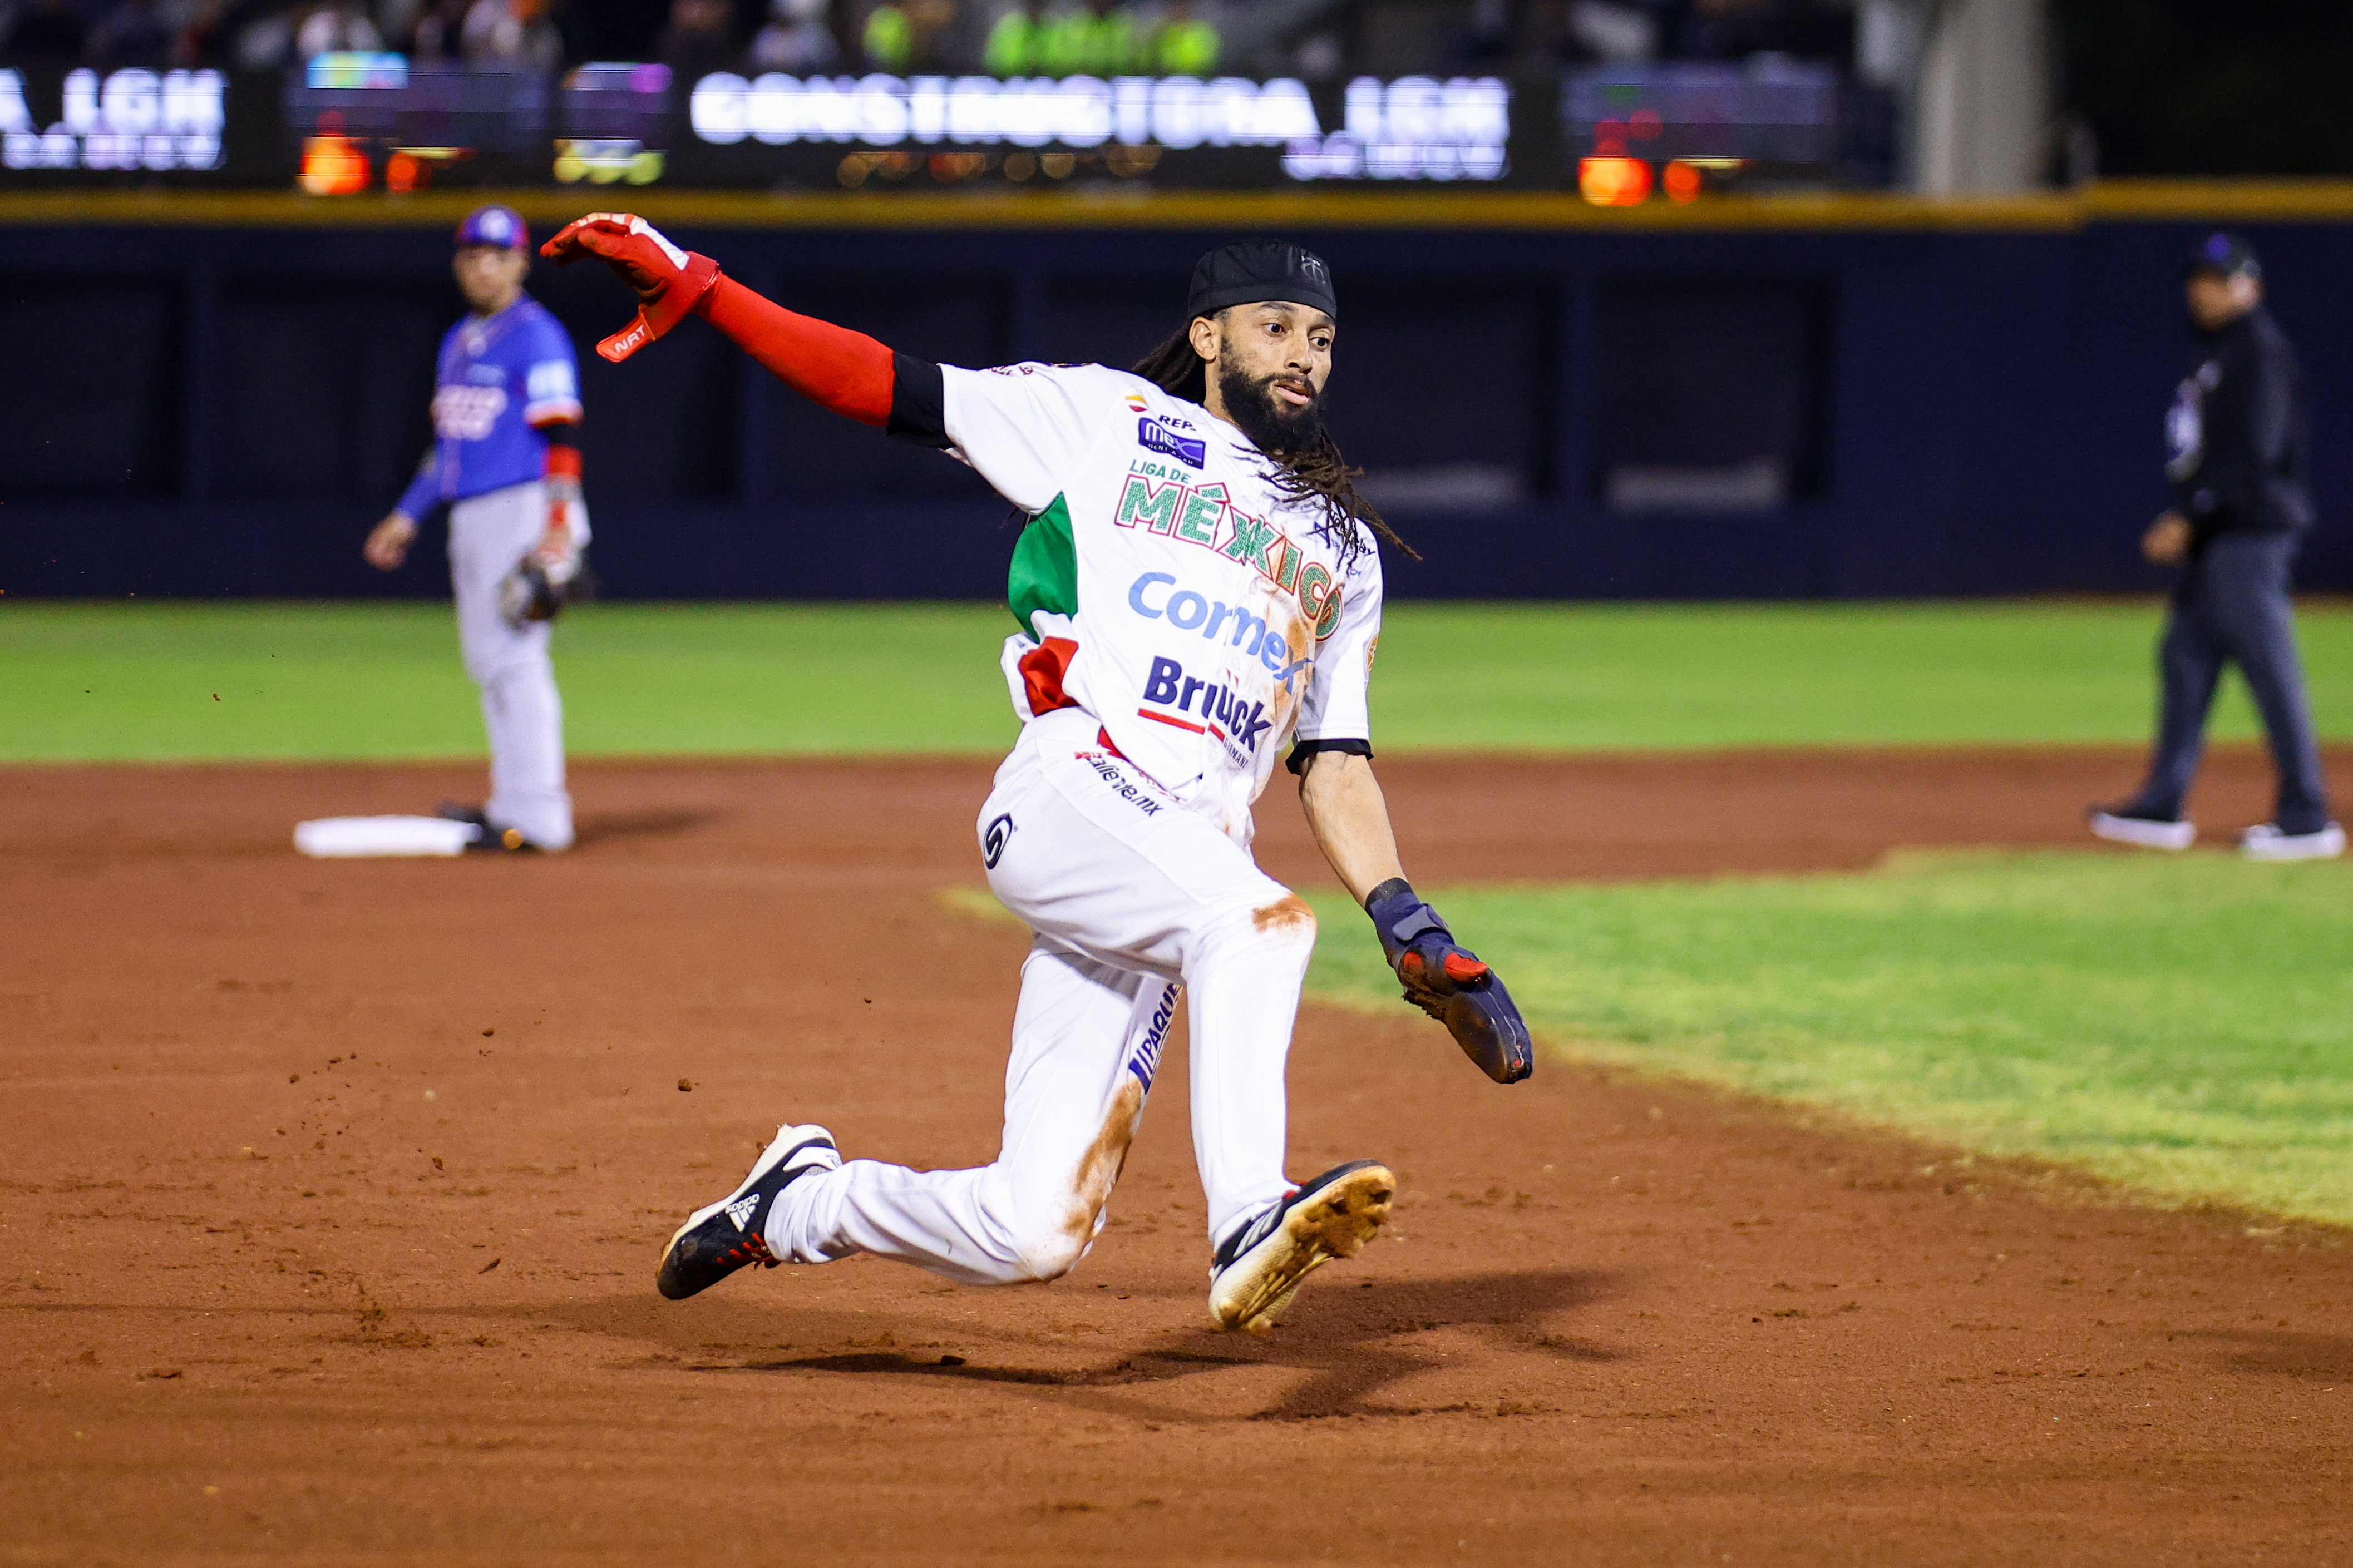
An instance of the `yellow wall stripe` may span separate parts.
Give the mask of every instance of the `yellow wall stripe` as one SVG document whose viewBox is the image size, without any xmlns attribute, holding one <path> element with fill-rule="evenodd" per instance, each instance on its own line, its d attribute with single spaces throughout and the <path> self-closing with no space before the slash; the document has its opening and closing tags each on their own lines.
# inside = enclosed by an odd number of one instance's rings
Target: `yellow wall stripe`
<svg viewBox="0 0 2353 1568">
<path fill-rule="evenodd" d="M 631 211 L 678 227 L 847 229 L 1229 228 L 1259 226 L 1577 231 L 1901 230 L 2070 231 L 2096 221 L 2325 222 L 2353 221 L 2353 181 L 2108 181 L 2081 191 L 2012 197 L 1935 200 L 1880 193 L 1723 196 L 1680 206 L 1658 200 L 1624 210 L 1595 207 L 1572 194 L 1377 189 L 1198 192 L 1128 188 L 923 193 L 710 192 L 649 187 L 590 187 L 315 197 L 293 191 L 10 190 L 0 193 L 0 226 L 133 226 L 448 228 L 481 202 L 504 200 L 542 228 L 598 208 Z"/>
</svg>

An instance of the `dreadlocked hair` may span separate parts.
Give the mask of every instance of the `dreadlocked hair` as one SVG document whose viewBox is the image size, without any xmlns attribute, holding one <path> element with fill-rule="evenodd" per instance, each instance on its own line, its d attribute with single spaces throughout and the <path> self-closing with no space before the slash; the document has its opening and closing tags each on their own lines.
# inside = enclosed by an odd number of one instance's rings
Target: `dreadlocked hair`
<svg viewBox="0 0 2353 1568">
<path fill-rule="evenodd" d="M 1395 532 L 1355 483 L 1364 471 L 1347 465 L 1328 430 L 1319 429 L 1314 441 L 1297 451 L 1268 455 L 1274 489 L 1286 500 L 1316 502 L 1323 514 L 1314 530 L 1315 536 L 1340 551 L 1342 566 L 1351 565 L 1366 547 L 1353 522 L 1358 520 L 1411 560 L 1422 558 Z M 1131 372 L 1171 395 L 1200 405 L 1207 402 L 1207 363 L 1191 345 L 1188 322 L 1132 367 Z"/>
</svg>

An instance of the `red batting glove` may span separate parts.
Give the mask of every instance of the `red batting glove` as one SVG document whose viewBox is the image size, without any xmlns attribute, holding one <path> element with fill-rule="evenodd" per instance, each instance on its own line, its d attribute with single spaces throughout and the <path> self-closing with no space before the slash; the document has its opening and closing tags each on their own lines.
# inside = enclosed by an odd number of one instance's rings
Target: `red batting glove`
<svg viewBox="0 0 2353 1568">
<path fill-rule="evenodd" d="M 637 321 L 597 344 L 600 356 L 616 364 L 672 329 L 717 282 L 721 275 L 717 264 L 707 257 L 682 251 L 635 214 L 593 213 L 566 226 L 541 247 L 542 255 L 564 266 L 590 254 L 604 261 L 636 291 L 640 302 Z"/>
</svg>

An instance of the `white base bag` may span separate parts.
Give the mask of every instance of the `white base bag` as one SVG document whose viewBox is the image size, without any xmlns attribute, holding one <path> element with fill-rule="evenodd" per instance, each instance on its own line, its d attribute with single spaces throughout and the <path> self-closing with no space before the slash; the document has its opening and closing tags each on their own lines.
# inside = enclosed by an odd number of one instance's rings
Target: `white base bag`
<svg viewBox="0 0 2353 1568">
<path fill-rule="evenodd" d="M 479 834 L 473 824 L 436 817 L 407 816 L 332 817 L 299 822 L 294 830 L 294 846 L 304 855 L 320 858 L 430 857 L 459 857 Z"/>
</svg>

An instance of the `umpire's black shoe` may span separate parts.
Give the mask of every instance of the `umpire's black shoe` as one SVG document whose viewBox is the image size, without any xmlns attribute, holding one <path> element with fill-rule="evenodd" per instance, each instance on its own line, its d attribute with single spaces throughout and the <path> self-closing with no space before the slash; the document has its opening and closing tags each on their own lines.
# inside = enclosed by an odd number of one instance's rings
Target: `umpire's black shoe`
<svg viewBox="0 0 2353 1568">
<path fill-rule="evenodd" d="M 820 1126 L 783 1126 L 739 1186 L 724 1199 L 694 1212 L 670 1239 L 657 1271 L 659 1294 L 672 1300 L 691 1297 L 747 1265 L 776 1267 L 779 1260 L 771 1254 L 764 1231 L 778 1194 L 793 1181 L 808 1171 L 839 1169 L 841 1161 L 829 1132 Z"/>
<path fill-rule="evenodd" d="M 1387 1167 L 1376 1161 L 1357 1161 L 1335 1168 L 1299 1187 L 1228 1238 L 1216 1251 L 1211 1267 L 1210 1313 L 1218 1327 L 1264 1336 L 1288 1305 L 1305 1275 L 1334 1258 L 1354 1256 L 1388 1217 L 1397 1181 Z"/>
<path fill-rule="evenodd" d="M 437 805 L 435 816 L 439 818 L 467 824 L 476 828 L 475 837 L 465 846 L 469 851 L 499 852 L 521 852 L 535 848 L 517 828 L 494 828 L 481 808 L 444 800 Z"/>
</svg>

